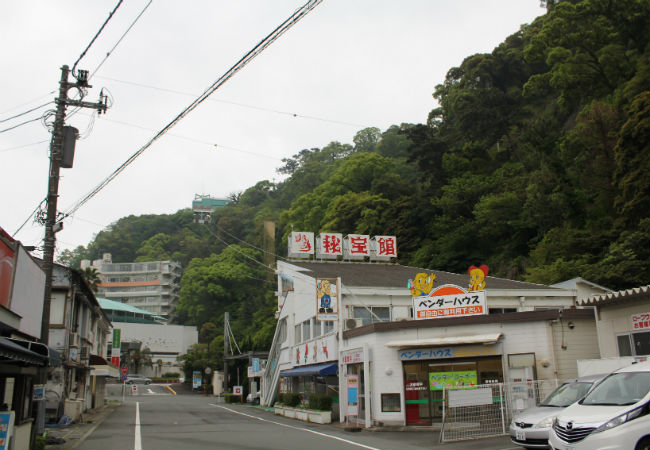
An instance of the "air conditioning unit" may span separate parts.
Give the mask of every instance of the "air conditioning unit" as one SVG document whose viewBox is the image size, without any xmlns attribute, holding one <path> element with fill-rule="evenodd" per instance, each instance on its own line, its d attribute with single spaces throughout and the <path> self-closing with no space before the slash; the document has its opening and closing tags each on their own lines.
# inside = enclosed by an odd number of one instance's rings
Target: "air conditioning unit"
<svg viewBox="0 0 650 450">
<path fill-rule="evenodd" d="M 72 347 L 77 347 L 77 349 L 80 345 L 80 337 L 78 333 L 72 332 L 69 335 L 69 346 Z"/>
<path fill-rule="evenodd" d="M 349 318 L 345 320 L 345 329 L 348 330 L 354 329 L 363 326 L 363 319 L 359 318 Z"/>
</svg>

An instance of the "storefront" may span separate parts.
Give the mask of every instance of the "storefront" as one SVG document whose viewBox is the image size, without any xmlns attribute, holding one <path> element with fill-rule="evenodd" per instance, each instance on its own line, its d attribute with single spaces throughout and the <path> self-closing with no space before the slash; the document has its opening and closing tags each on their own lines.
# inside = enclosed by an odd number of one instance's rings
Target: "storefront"
<svg viewBox="0 0 650 450">
<path fill-rule="evenodd" d="M 503 381 L 503 366 L 500 343 L 483 346 L 459 346 L 404 350 L 399 352 L 399 357 L 402 362 L 403 376 L 404 381 L 405 417 L 407 425 L 429 425 L 442 420 L 442 391 L 444 386 L 450 385 L 457 386 L 498 383 Z"/>
</svg>

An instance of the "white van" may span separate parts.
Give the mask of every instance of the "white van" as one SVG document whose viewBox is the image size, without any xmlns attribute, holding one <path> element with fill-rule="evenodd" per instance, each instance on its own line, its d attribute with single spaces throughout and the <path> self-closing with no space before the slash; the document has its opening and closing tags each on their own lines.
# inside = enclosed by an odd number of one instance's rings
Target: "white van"
<svg viewBox="0 0 650 450">
<path fill-rule="evenodd" d="M 624 450 L 650 450 L 650 361 L 634 364 L 616 371 L 609 375 L 581 400 L 563 411 L 556 417 L 549 435 L 549 444 L 553 450 Z"/>
</svg>

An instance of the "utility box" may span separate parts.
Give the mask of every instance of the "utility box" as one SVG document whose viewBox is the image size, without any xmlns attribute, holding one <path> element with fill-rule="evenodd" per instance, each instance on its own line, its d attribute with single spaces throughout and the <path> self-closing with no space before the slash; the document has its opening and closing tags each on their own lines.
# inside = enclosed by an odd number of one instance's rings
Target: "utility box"
<svg viewBox="0 0 650 450">
<path fill-rule="evenodd" d="M 60 163 L 60 167 L 65 168 L 72 168 L 75 150 L 76 142 L 78 138 L 79 132 L 76 128 L 69 126 L 63 126 L 63 138 L 62 153 Z"/>
</svg>

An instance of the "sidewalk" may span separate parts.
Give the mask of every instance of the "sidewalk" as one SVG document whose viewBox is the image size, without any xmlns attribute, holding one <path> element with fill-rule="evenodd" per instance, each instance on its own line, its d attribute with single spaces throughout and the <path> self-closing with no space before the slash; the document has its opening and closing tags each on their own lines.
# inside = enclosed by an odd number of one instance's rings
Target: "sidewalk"
<svg viewBox="0 0 650 450">
<path fill-rule="evenodd" d="M 74 449 L 82 443 L 110 414 L 121 405 L 114 401 L 100 409 L 87 412 L 83 414 L 79 421 L 67 426 L 46 426 L 46 430 L 48 441 L 52 443 L 45 446 L 46 450 L 69 450 Z"/>
</svg>

